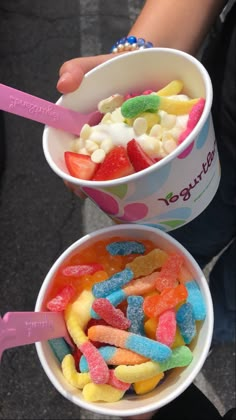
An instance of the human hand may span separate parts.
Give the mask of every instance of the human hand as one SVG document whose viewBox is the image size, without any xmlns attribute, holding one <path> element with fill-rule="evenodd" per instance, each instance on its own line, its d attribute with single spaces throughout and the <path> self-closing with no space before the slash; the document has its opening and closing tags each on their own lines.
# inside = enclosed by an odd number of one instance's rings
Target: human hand
<svg viewBox="0 0 236 420">
<path fill-rule="evenodd" d="M 63 94 L 72 92 L 76 90 L 80 85 L 82 81 L 85 74 L 103 62 L 107 61 L 113 57 L 111 54 L 102 55 L 87 57 L 83 57 L 75 58 L 65 62 L 61 67 L 59 71 L 59 79 L 57 83 L 57 88 L 59 92 Z"/>
</svg>

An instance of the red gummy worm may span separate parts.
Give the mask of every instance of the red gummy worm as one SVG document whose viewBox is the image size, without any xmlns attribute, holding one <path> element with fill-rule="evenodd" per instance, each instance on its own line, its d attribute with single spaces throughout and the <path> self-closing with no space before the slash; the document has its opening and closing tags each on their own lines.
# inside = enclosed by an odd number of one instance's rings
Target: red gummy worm
<svg viewBox="0 0 236 420">
<path fill-rule="evenodd" d="M 92 305 L 92 309 L 104 320 L 110 325 L 116 328 L 121 328 L 119 329 L 125 330 L 129 328 L 131 323 L 131 321 L 127 319 L 121 310 L 114 307 L 108 299 L 104 298 L 96 298 Z"/>
<path fill-rule="evenodd" d="M 90 341 L 87 341 L 82 344 L 81 344 L 79 348 L 85 357 L 88 363 L 90 376 L 91 376 L 92 381 L 97 384 L 106 384 L 109 378 L 109 370 L 107 365 L 105 361 L 101 355 L 98 350 Z"/>
</svg>

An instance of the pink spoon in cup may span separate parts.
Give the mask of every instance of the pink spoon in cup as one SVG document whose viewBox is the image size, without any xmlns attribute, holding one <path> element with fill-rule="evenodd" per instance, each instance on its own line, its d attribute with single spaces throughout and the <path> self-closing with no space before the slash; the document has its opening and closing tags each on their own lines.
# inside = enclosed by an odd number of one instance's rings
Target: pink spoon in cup
<svg viewBox="0 0 236 420">
<path fill-rule="evenodd" d="M 87 123 L 92 126 L 97 124 L 101 121 L 102 115 L 99 111 L 94 111 L 90 113 L 82 113 L 68 109 L 40 98 L 2 84 L 0 84 L 0 109 L 7 112 L 50 126 L 79 136 L 82 128 L 85 123 Z"/>
<path fill-rule="evenodd" d="M 7 312 L 2 319 L 0 316 L 0 360 L 3 353 L 6 349 L 34 343 L 41 341 L 46 341 L 55 338 L 64 337 L 69 344 L 74 347 L 68 334 L 63 316 L 63 312 Z"/>
</svg>

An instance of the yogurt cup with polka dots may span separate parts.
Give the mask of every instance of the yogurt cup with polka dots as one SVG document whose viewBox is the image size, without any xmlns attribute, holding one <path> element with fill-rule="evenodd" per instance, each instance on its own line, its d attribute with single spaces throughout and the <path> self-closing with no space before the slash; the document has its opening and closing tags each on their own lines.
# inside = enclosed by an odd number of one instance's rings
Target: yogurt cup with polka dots
<svg viewBox="0 0 236 420">
<path fill-rule="evenodd" d="M 168 234 L 155 228 L 141 225 L 127 224 L 122 224 L 100 229 L 95 232 L 90 233 L 79 239 L 68 247 L 58 258 L 52 266 L 44 280 L 40 289 L 36 302 L 35 311 L 45 310 L 45 306 L 47 301 L 48 291 L 55 280 L 55 277 L 59 269 L 76 254 L 80 253 L 86 248 L 92 246 L 99 241 L 104 241 L 118 236 L 136 241 L 148 240 L 153 242 L 155 246 L 168 253 L 177 253 L 183 256 L 185 261 L 185 267 L 189 270 L 200 289 L 205 303 L 206 311 L 206 318 L 202 321 L 197 321 L 199 325 L 197 336 L 191 342 L 189 346 L 193 354 L 193 359 L 188 366 L 175 368 L 166 373 L 165 380 L 150 392 L 138 395 L 133 392 L 127 393 L 118 401 L 114 402 L 107 402 L 101 401 L 91 402 L 85 399 L 81 390 L 69 384 L 62 373 L 61 366 L 50 346 L 47 341 L 39 342 L 36 343 L 36 348 L 39 360 L 46 375 L 51 383 L 62 396 L 72 403 L 89 412 L 98 414 L 100 419 L 103 416 L 114 416 L 123 417 L 134 416 L 155 411 L 159 409 L 172 401 L 188 388 L 188 387 L 195 379 L 204 364 L 210 348 L 212 338 L 214 318 L 212 300 L 207 281 L 202 271 L 194 259 L 184 247 Z M 82 414 L 78 412 L 78 418 L 82 418 Z"/>
<path fill-rule="evenodd" d="M 175 150 L 155 164 L 146 169 L 123 178 L 107 181 L 86 181 L 71 176 L 68 172 L 64 159 L 64 152 L 69 150 L 70 144 L 74 135 L 46 126 L 43 135 L 43 148 L 46 159 L 52 170 L 64 180 L 72 185 L 74 190 L 82 191 L 104 212 L 116 223 L 131 223 L 152 226 L 167 232 L 179 228 L 194 219 L 209 205 L 217 190 L 220 179 L 220 168 L 219 159 L 211 113 L 212 99 L 212 86 L 210 78 L 204 66 L 194 57 L 186 53 L 176 50 L 164 48 L 151 48 L 117 55 L 107 62 L 102 64 L 86 74 L 80 87 L 75 92 L 63 96 L 59 99 L 58 104 L 82 112 L 89 112 L 96 109 L 99 101 L 115 93 L 124 94 L 131 92 L 142 92 L 148 89 L 157 90 L 177 79 L 182 80 L 184 84 L 184 93 L 192 98 L 205 98 L 205 106 L 202 114 L 198 122 L 190 134 Z"/>
</svg>

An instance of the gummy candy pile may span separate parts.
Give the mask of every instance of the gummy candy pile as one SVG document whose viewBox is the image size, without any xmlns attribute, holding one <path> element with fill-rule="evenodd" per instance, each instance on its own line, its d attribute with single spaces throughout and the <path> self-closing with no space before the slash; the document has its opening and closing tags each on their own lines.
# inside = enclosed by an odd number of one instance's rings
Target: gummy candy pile
<svg viewBox="0 0 236 420">
<path fill-rule="evenodd" d="M 192 362 L 193 354 L 189 346 L 196 337 L 202 322 L 206 316 L 206 309 L 204 300 L 198 284 L 187 268 L 184 258 L 180 253 L 168 253 L 155 245 L 151 240 L 135 240 L 125 237 L 116 236 L 106 240 L 101 240 L 73 255 L 60 267 L 46 296 L 46 308 L 51 311 L 63 311 L 66 325 L 74 346 L 69 345 L 63 338 L 48 340 L 51 348 L 59 362 L 66 381 L 74 387 L 80 389 L 86 401 L 94 402 L 98 401 L 115 402 L 121 399 L 127 392 L 139 395 L 148 393 L 165 380 L 166 373 L 176 367 L 186 367 Z"/>
<path fill-rule="evenodd" d="M 147 168 L 159 161 L 171 153 L 182 143 L 195 127 L 201 117 L 205 104 L 205 98 L 191 98 L 183 93 L 184 87 L 182 80 L 174 80 L 157 92 L 150 90 L 144 91 L 141 95 L 136 93 L 125 95 L 115 94 L 100 101 L 97 108 L 103 115 L 101 122 L 96 126 L 83 125 L 79 138 L 73 139 L 70 150 L 64 153 L 65 162 L 70 175 L 81 179 L 97 181 L 105 181 L 124 177 Z"/>
</svg>

